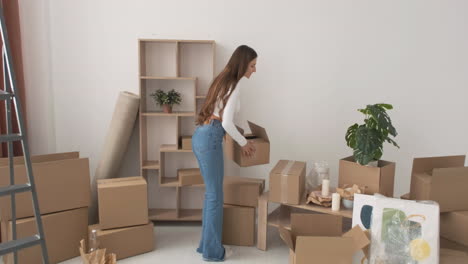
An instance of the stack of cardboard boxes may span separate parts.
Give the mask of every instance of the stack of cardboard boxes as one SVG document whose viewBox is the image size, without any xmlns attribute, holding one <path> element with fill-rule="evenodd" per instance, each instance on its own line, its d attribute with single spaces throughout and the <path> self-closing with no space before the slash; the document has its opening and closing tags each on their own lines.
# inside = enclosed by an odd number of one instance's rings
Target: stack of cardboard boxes
<svg viewBox="0 0 468 264">
<path fill-rule="evenodd" d="M 147 183 L 143 177 L 129 177 L 125 178 L 102 179 L 97 181 L 98 187 L 99 224 L 89 226 L 88 231 L 90 235 L 93 230 L 96 230 L 97 241 L 100 248 L 105 248 L 108 253 L 115 253 L 118 260 L 132 256 L 152 251 L 154 250 L 154 243 L 153 224 L 149 221 L 148 214 L 147 189 Z"/>
<path fill-rule="evenodd" d="M 264 190 L 265 185 L 265 181 L 262 179 L 229 176 L 224 178 L 224 202 L 223 225 L 223 244 L 242 246 L 253 246 L 255 242 L 255 229 L 256 209 L 258 206 L 258 200 Z M 256 150 L 253 156 L 248 157 L 242 154 L 242 147 L 227 134 L 224 148 L 226 157 L 232 160 L 241 167 L 248 167 L 258 165 L 268 164 L 270 160 L 270 142 L 265 129 L 252 122 L 247 121 L 252 134 L 246 134 L 245 137 L 254 144 Z M 244 135 L 244 129 L 237 127 L 240 132 Z"/>
<path fill-rule="evenodd" d="M 56 263 L 79 256 L 79 241 L 87 238 L 88 214 L 88 207 L 90 203 L 90 186 L 89 163 L 88 158 L 79 158 L 79 152 L 32 156 L 31 158 L 40 211 L 42 219 L 47 249 L 50 263 Z M 31 192 L 16 194 L 17 239 L 30 236 L 37 234 L 36 223 L 33 210 Z M 9 196 L 0 198 L 0 205 L 2 237 L 2 241 L 12 240 L 11 202 Z M 42 255 L 40 245 L 18 251 L 18 263 L 27 264 L 42 263 Z M 15 184 L 24 184 L 28 181 L 23 157 L 16 157 L 14 161 Z M 10 185 L 8 159 L 0 159 L 0 187 Z M 4 256 L 4 264 L 13 264 L 13 254 Z"/>
<path fill-rule="evenodd" d="M 432 200 L 439 203 L 441 215 L 440 222 L 440 233 L 442 238 L 458 243 L 468 248 L 468 167 L 464 167 L 465 161 L 465 156 L 445 156 L 441 157 L 418 158 L 414 159 L 412 171 L 410 199 L 415 200 Z"/>
<path fill-rule="evenodd" d="M 228 176 L 224 178 L 224 202 L 223 225 L 223 244 L 242 246 L 253 246 L 255 242 L 255 210 L 258 205 L 258 199 L 263 192 L 265 181 L 261 179 Z"/>
</svg>

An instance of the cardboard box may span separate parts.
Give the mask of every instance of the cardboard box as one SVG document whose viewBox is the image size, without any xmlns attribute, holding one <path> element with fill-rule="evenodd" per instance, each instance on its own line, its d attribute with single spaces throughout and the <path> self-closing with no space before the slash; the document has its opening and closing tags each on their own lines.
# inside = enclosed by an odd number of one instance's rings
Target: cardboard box
<svg viewBox="0 0 468 264">
<path fill-rule="evenodd" d="M 443 157 L 415 158 L 413 164 L 411 182 L 411 189 L 410 196 L 412 200 L 432 200 L 438 202 L 440 207 L 440 212 L 463 211 L 468 211 L 468 167 L 464 167 L 465 160 L 465 156 L 445 156 Z"/>
<path fill-rule="evenodd" d="M 42 216 L 45 239 L 50 263 L 57 263 L 79 256 L 79 246 L 80 240 L 87 239 L 88 215 L 88 207 L 44 215 Z M 18 251 L 18 264 L 42 264 L 42 253 L 40 245 L 35 246 Z M 23 238 L 37 234 L 36 222 L 34 217 L 22 219 L 17 220 L 17 238 Z M 4 239 L 12 240 L 12 221 L 7 222 L 2 221 L 2 227 Z M 9 254 L 4 257 L 5 264 L 13 264 L 13 254 Z"/>
<path fill-rule="evenodd" d="M 223 244 L 241 246 L 254 246 L 255 212 L 255 208 L 229 205 L 224 205 L 223 218 L 223 235 L 222 242 Z"/>
<path fill-rule="evenodd" d="M 465 246 L 446 239 L 442 237 L 440 239 L 440 259 L 439 263 L 442 264 L 464 264 L 468 263 L 468 247 Z"/>
<path fill-rule="evenodd" d="M 302 200 L 304 195 L 305 183 L 306 163 L 304 162 L 296 161 L 280 160 L 272 170 L 270 173 L 270 186 L 269 201 L 279 203 L 296 204 L 300 204 Z"/>
<path fill-rule="evenodd" d="M 339 165 L 339 186 L 342 186 L 346 184 L 351 185 L 355 184 L 367 187 L 364 194 L 370 194 L 379 193 L 388 197 L 393 197 L 394 193 L 394 180 L 396 163 L 382 160 L 378 160 L 378 167 L 363 166 L 355 162 L 354 156 L 351 156 L 340 160 Z"/>
<path fill-rule="evenodd" d="M 337 226 L 338 222 L 341 221 L 341 217 L 332 215 L 314 214 L 291 214 L 291 230 L 288 230 L 281 226 L 279 228 L 280 235 L 290 249 L 289 264 L 302 264 L 314 262 L 319 263 L 352 263 L 354 253 L 362 249 L 370 243 L 368 238 L 361 228 L 357 226 L 341 236 L 341 225 Z"/>
<path fill-rule="evenodd" d="M 97 238 L 100 248 L 106 249 L 106 253 L 115 253 L 118 260 L 152 251 L 154 250 L 154 242 L 153 223 L 151 222 L 144 225 L 122 228 L 106 230 L 100 229 L 99 225 L 92 225 L 88 227 L 88 237 L 91 238 L 91 232 L 93 229 L 97 230 Z M 88 247 L 91 243 L 87 243 Z"/>
<path fill-rule="evenodd" d="M 193 185 L 204 184 L 204 181 L 199 168 L 194 168 L 190 169 L 179 169 L 177 173 L 178 174 L 179 184 L 182 186 Z"/>
<path fill-rule="evenodd" d="M 452 241 L 459 243 L 463 245 L 468 246 L 468 211 L 460 211 L 456 212 L 441 213 L 440 217 L 440 236 Z"/>
<path fill-rule="evenodd" d="M 55 160 L 55 158 L 61 158 L 69 154 L 53 154 L 51 155 L 34 156 L 30 159 L 37 162 L 32 164 L 32 166 L 38 197 L 40 213 L 45 214 L 89 206 L 90 204 L 90 185 L 89 162 L 87 158 L 72 158 L 60 160 Z M 33 216 L 32 197 L 30 192 L 25 192 L 16 195 L 16 208 L 17 218 L 24 218 Z M 26 168 L 20 159 L 16 159 L 17 165 L 14 166 L 15 179 L 15 184 L 24 184 L 29 182 L 26 172 Z M 11 219 L 11 207 L 10 196 L 0 197 L 0 216 L 2 220 L 7 221 Z M 0 186 L 4 187 L 10 185 L 9 175 L 10 171 L 8 166 L 0 167 Z M 76 156 L 72 152 L 71 156 Z"/>
<path fill-rule="evenodd" d="M 66 152 L 62 153 L 58 153 L 39 155 L 35 155 L 30 157 L 32 163 L 38 163 L 55 161 L 69 159 L 78 159 L 79 157 L 79 152 Z M 17 165 L 24 164 L 24 156 L 17 156 L 12 160 L 14 160 L 14 164 Z M 9 158 L 0 158 L 0 167 L 7 166 L 9 165 Z"/>
<path fill-rule="evenodd" d="M 99 220 L 100 220 L 100 229 L 107 229 L 147 224 L 149 220 L 148 215 L 147 188 L 147 184 L 143 177 L 132 177 L 97 180 L 98 186 Z"/>
<path fill-rule="evenodd" d="M 228 176 L 224 178 L 224 203 L 226 204 L 242 206 L 254 207 L 258 207 L 258 200 L 260 196 L 264 191 L 265 181 L 264 179 L 249 178 L 245 177 Z"/>
<path fill-rule="evenodd" d="M 443 237 L 440 237 L 440 248 L 443 249 L 447 249 L 459 251 L 464 252 L 468 254 L 468 246 L 465 246 L 461 244 L 449 240 Z"/>
<path fill-rule="evenodd" d="M 440 252 L 440 258 L 439 263 L 442 264 L 464 264 L 468 263 L 468 254 L 465 252 L 455 250 L 447 249 L 441 249 Z"/>
<path fill-rule="evenodd" d="M 249 121 L 248 122 L 252 135 L 245 135 L 248 141 L 252 141 L 256 149 L 255 154 L 251 157 L 244 156 L 242 153 L 242 147 L 236 142 L 227 134 L 225 144 L 225 153 L 228 158 L 232 160 L 236 163 L 241 167 L 247 167 L 257 165 L 268 164 L 270 161 L 270 142 L 267 134 L 265 129 Z M 241 134 L 244 134 L 243 128 L 237 127 Z"/>
<path fill-rule="evenodd" d="M 180 140 L 181 142 L 180 141 L 181 145 L 181 148 L 184 150 L 192 150 L 192 136 L 182 136 Z"/>
</svg>

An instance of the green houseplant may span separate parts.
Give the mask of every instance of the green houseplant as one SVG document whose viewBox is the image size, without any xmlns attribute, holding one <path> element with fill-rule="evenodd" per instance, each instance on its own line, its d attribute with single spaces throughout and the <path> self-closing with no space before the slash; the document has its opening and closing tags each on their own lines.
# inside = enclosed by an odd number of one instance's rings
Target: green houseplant
<svg viewBox="0 0 468 264">
<path fill-rule="evenodd" d="M 377 161 L 382 157 L 383 151 L 383 146 L 384 142 L 390 143 L 399 148 L 398 144 L 390 137 L 397 137 L 397 132 L 392 123 L 387 111 L 393 109 L 393 106 L 389 104 L 375 104 L 373 105 L 367 105 L 365 109 L 359 109 L 357 110 L 365 115 L 364 124 L 360 125 L 356 123 L 348 128 L 345 138 L 348 146 L 353 149 L 353 155 L 356 161 L 357 162 L 362 165 L 366 165 L 373 161 Z"/>
<path fill-rule="evenodd" d="M 162 106 L 165 113 L 172 113 L 172 106 L 174 105 L 178 105 L 180 104 L 182 100 L 181 98 L 181 94 L 173 89 L 168 92 L 164 92 L 163 90 L 159 89 L 158 90 L 151 94 L 149 95 L 153 98 L 157 104 Z"/>
</svg>

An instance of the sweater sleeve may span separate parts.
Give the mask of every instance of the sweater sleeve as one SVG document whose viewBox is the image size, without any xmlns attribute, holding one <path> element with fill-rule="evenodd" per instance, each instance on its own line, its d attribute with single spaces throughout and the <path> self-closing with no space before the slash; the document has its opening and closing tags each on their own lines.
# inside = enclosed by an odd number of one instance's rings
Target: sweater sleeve
<svg viewBox="0 0 468 264">
<path fill-rule="evenodd" d="M 246 138 L 238 131 L 234 123 L 234 115 L 236 110 L 239 106 L 240 87 L 237 87 L 232 93 L 228 100 L 225 108 L 224 108 L 222 120 L 222 125 L 226 132 L 241 146 L 246 146 L 247 142 Z"/>
</svg>

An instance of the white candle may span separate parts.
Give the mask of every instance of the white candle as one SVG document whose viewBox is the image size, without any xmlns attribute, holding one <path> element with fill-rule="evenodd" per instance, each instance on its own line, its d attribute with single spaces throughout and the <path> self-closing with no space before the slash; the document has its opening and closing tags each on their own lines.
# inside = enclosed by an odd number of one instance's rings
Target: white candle
<svg viewBox="0 0 468 264">
<path fill-rule="evenodd" d="M 336 193 L 333 193 L 332 196 L 332 211 L 339 211 L 340 209 L 340 203 L 341 199 L 340 194 Z"/>
<path fill-rule="evenodd" d="M 322 182 L 322 196 L 329 196 L 329 195 L 330 180 L 328 179 L 323 179 Z"/>
</svg>

